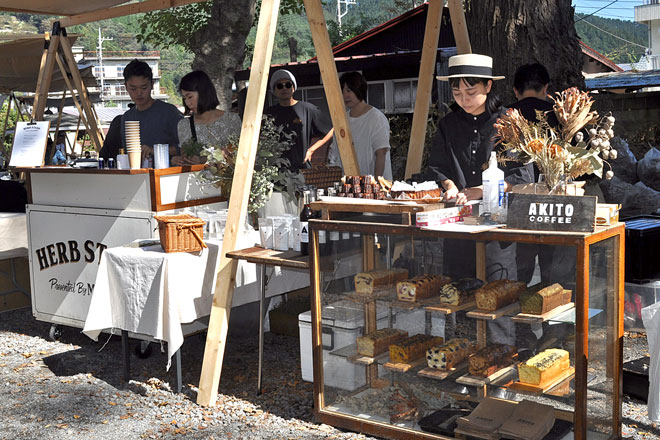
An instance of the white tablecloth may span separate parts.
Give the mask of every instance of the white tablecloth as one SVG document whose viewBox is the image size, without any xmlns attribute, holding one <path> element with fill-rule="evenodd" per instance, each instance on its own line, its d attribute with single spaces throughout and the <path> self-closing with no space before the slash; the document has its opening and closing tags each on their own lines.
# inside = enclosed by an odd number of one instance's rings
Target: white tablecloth
<svg viewBox="0 0 660 440">
<path fill-rule="evenodd" d="M 26 214 L 22 213 L 0 213 L 0 260 L 5 259 L 19 257 L 28 257 L 28 246 L 26 220 Z"/>
<path fill-rule="evenodd" d="M 208 248 L 199 253 L 164 253 L 160 245 L 138 248 L 124 247 L 108 248 L 102 253 L 94 289 L 83 331 L 90 338 L 96 340 L 103 329 L 119 329 L 146 335 L 158 340 L 166 341 L 168 348 L 168 369 L 171 357 L 183 343 L 184 335 L 180 326 L 210 314 L 218 264 L 222 241 L 207 241 Z M 259 300 L 260 272 L 255 264 L 239 261 L 236 276 L 236 287 L 233 298 L 232 308 Z M 282 270 L 278 268 L 269 278 L 266 296 L 271 297 L 304 287 L 309 286 L 309 272 Z M 250 229 L 239 236 L 237 249 L 252 247 L 259 241 L 259 232 Z"/>
<path fill-rule="evenodd" d="M 179 348 L 185 339 L 180 325 L 193 321 L 210 313 L 221 242 L 207 242 L 208 248 L 196 253 L 165 253 L 159 245 L 141 248 L 119 247 L 106 249 L 100 261 L 95 286 L 83 332 L 96 341 L 102 330 L 113 328 L 150 336 L 167 342 L 168 360 Z"/>
</svg>

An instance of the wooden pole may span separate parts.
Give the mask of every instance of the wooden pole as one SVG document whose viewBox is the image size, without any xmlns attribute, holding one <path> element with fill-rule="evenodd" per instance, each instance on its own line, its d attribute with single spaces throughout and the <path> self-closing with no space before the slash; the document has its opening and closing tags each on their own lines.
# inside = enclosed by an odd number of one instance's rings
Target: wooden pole
<svg viewBox="0 0 660 440">
<path fill-rule="evenodd" d="M 32 117 L 36 120 L 42 120 L 44 111 L 45 110 L 55 62 L 55 58 L 59 45 L 61 39 L 59 35 L 53 35 L 50 39 L 47 51 L 45 49 L 45 59 L 43 55 L 40 68 L 40 72 L 37 83 L 37 88 L 34 100 Z"/>
<path fill-rule="evenodd" d="M 437 51 L 443 8 L 443 0 L 430 0 L 429 3 L 421 59 L 416 97 L 405 174 L 406 179 L 421 171 L 430 101 L 431 91 L 435 80 L 434 75 Z"/>
<path fill-rule="evenodd" d="M 90 127 L 90 135 L 95 145 L 97 151 L 100 151 L 103 144 L 103 137 L 99 130 L 98 126 L 87 90 L 73 55 L 69 41 L 66 37 L 61 39 L 62 51 L 68 66 L 75 85 L 78 91 L 79 96 L 87 117 L 87 121 Z"/>
<path fill-rule="evenodd" d="M 361 175 L 359 168 L 345 108 L 333 53 L 320 0 L 303 0 L 318 60 L 319 67 L 324 87 L 341 159 L 345 175 Z"/>
<path fill-rule="evenodd" d="M 77 109 L 79 113 L 79 121 L 81 117 L 85 125 L 87 132 L 91 132 L 87 117 L 84 116 L 83 108 L 81 104 L 77 98 L 75 94 L 75 90 L 72 85 L 70 79 L 68 78 L 66 69 L 59 53 L 56 58 L 57 63 L 63 76 L 65 83 L 71 94 L 72 100 Z"/>
<path fill-rule="evenodd" d="M 217 391 L 221 374 L 225 345 L 234 290 L 237 261 L 226 257 L 227 253 L 235 249 L 240 230 L 245 222 L 264 104 L 277 23 L 280 0 L 262 0 L 256 36 L 257 43 L 253 57 L 245 109 L 230 196 L 226 230 L 224 236 L 207 335 L 197 400 L 199 405 L 215 405 L 217 397 Z"/>
<path fill-rule="evenodd" d="M 452 26 L 458 54 L 467 54 L 472 53 L 472 51 L 465 17 L 462 0 L 448 0 L 448 6 L 450 14 Z"/>
</svg>

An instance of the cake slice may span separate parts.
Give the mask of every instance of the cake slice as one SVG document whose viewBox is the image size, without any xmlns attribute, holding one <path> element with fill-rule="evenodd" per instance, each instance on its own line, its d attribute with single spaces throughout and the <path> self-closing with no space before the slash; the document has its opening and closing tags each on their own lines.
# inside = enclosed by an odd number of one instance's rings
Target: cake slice
<svg viewBox="0 0 660 440">
<path fill-rule="evenodd" d="M 525 363 L 518 365 L 519 381 L 526 384 L 537 385 L 548 382 L 570 367 L 570 361 L 568 351 L 561 349 L 548 349 L 528 359 Z"/>
</svg>

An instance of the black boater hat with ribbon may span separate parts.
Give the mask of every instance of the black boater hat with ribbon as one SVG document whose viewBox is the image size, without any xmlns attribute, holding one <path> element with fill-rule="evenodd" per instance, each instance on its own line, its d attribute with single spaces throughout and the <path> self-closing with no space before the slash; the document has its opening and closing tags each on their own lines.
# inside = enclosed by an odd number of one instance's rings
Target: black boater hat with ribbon
<svg viewBox="0 0 660 440">
<path fill-rule="evenodd" d="M 492 76 L 492 59 L 490 56 L 475 54 L 463 54 L 450 57 L 448 63 L 448 76 L 436 76 L 437 79 L 446 81 L 452 78 L 470 77 L 485 78 L 493 80 L 497 80 L 504 79 L 504 76 Z"/>
</svg>

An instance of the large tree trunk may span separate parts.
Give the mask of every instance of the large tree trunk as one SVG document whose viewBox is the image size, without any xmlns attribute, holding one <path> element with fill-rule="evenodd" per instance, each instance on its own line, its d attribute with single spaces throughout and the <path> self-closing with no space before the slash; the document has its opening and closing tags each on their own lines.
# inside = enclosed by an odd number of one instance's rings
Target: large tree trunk
<svg viewBox="0 0 660 440">
<path fill-rule="evenodd" d="M 494 72 L 498 75 L 505 75 L 507 79 L 495 82 L 495 90 L 503 100 L 504 104 L 514 102 L 515 98 L 512 91 L 513 76 L 518 66 L 529 63 L 538 62 L 546 66 L 551 78 L 549 89 L 550 94 L 574 86 L 584 89 L 585 85 L 582 73 L 583 58 L 574 24 L 574 10 L 570 0 L 466 0 L 466 19 L 473 53 L 478 53 L 492 56 L 494 60 Z"/>
<path fill-rule="evenodd" d="M 215 0 L 208 23 L 197 31 L 193 38 L 193 45 L 196 49 L 192 69 L 206 71 L 216 87 L 220 103 L 219 108 L 226 111 L 231 108 L 232 87 L 235 69 L 241 66 L 244 58 L 245 42 L 251 27 L 255 13 L 256 0 Z"/>
</svg>

